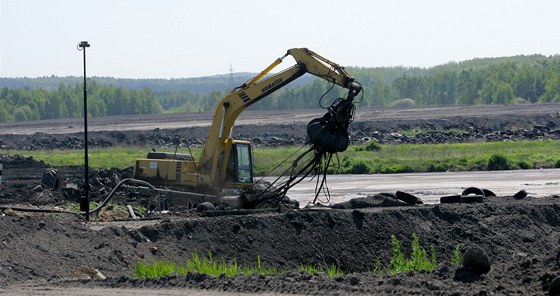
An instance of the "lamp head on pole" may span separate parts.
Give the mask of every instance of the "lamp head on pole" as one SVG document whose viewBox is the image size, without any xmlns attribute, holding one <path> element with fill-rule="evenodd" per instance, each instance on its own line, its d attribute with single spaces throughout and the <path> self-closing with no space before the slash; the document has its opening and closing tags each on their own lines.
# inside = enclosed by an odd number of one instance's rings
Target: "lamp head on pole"
<svg viewBox="0 0 560 296">
<path fill-rule="evenodd" d="M 78 50 L 81 50 L 87 47 L 90 47 L 90 43 L 89 45 L 88 41 L 82 41 L 78 44 L 77 48 L 78 46 Z"/>
</svg>

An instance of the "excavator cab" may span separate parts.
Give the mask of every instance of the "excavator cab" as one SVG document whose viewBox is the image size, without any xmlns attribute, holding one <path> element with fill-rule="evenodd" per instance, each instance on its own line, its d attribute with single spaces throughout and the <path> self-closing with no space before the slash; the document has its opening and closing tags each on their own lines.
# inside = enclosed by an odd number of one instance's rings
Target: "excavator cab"
<svg viewBox="0 0 560 296">
<path fill-rule="evenodd" d="M 252 149 L 250 143 L 245 141 L 231 140 L 230 138 L 229 146 L 229 153 L 227 165 L 225 172 L 225 181 L 234 186 L 228 186 L 226 187 L 234 188 L 239 187 L 234 185 L 241 185 L 241 187 L 246 187 L 252 185 L 253 181 L 252 156 Z"/>
</svg>

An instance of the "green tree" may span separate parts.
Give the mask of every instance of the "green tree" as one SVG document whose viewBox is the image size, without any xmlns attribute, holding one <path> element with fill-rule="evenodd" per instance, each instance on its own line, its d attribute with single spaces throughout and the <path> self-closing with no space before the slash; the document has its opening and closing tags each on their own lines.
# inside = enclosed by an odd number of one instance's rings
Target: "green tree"
<svg viewBox="0 0 560 296">
<path fill-rule="evenodd" d="M 12 113 L 10 110 L 11 109 L 7 102 L 4 100 L 0 99 L 0 122 L 10 122 L 14 120 Z"/>
<path fill-rule="evenodd" d="M 559 102 L 560 100 L 560 76 L 556 76 L 548 79 L 545 84 L 545 91 L 542 97 L 541 96 L 541 101 L 546 102 Z"/>
<path fill-rule="evenodd" d="M 15 108 L 13 116 L 15 120 L 16 121 L 24 121 L 28 120 L 28 118 L 27 114 L 32 112 L 28 106 L 21 106 L 23 107 L 18 107 L 16 110 Z"/>
<path fill-rule="evenodd" d="M 515 96 L 514 91 L 511 85 L 505 82 L 502 82 L 497 84 L 494 92 L 493 99 L 492 103 L 499 104 L 507 104 L 511 102 L 514 98 Z"/>
<path fill-rule="evenodd" d="M 470 69 L 461 71 L 458 81 L 457 88 L 457 92 L 456 103 L 460 105 L 470 105 L 474 104 L 477 96 L 477 92 L 479 88 L 479 81 L 475 75 L 472 69 Z"/>
</svg>

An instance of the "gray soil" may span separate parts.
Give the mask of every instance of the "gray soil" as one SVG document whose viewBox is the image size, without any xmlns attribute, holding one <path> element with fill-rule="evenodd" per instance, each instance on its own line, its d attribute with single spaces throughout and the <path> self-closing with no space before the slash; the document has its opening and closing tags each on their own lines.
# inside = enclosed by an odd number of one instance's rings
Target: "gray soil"
<svg viewBox="0 0 560 296">
<path fill-rule="evenodd" d="M 42 174 L 51 168 L 40 162 L 16 156 L 1 155 L 0 161 L 4 166 L 3 187 L 0 193 L 0 280 L 0 293 L 11 294 L 18 285 L 46 286 L 123 291 L 127 289 L 146 288 L 164 291 L 191 289 L 226 292 L 300 294 L 489 295 L 558 295 L 560 288 L 559 268 L 560 208 L 559 190 L 546 197 L 499 196 L 471 197 L 475 202 L 409 205 L 389 196 L 368 196 L 327 208 L 295 209 L 285 206 L 265 209 L 237 210 L 221 209 L 200 213 L 195 210 L 172 210 L 169 214 L 150 215 L 133 222 L 86 222 L 76 215 L 13 211 L 17 207 L 53 208 L 76 200 L 76 195 L 67 189 L 50 190 L 41 183 Z M 441 137 L 443 141 L 476 141 L 528 139 L 558 139 L 560 105 L 464 107 L 377 111 L 369 109 L 357 115 L 350 132 L 354 142 L 376 139 L 396 143 Z M 152 262 L 163 260 L 182 262 L 194 253 L 205 254 L 209 252 L 216 258 L 252 264 L 260 257 L 262 265 L 286 270 L 279 275 L 243 275 L 232 277 L 191 274 L 183 276 L 173 274 L 162 278 L 139 279 L 134 276 L 134 266 L 138 261 Z M 110 130 L 94 132 L 92 143 L 104 143 L 108 146 L 143 146 L 156 145 L 151 136 L 158 134 L 172 143 L 175 136 L 190 141 L 204 139 L 204 127 L 156 129 L 150 129 Z M 378 259 L 385 266 L 393 255 L 392 234 L 399 238 L 405 256 L 410 256 L 412 233 L 417 234 L 424 249 L 434 246 L 438 262 L 434 272 L 408 272 L 395 275 L 373 270 Z M 42 123 L 53 128 L 52 133 L 25 133 L 26 126 L 1 126 L 0 143 L 4 147 L 35 149 L 76 140 L 71 149 L 80 148 L 80 135 L 56 132 L 54 122 Z M 249 124 L 236 128 L 241 136 L 252 140 L 262 139 L 262 145 L 276 145 L 268 138 L 290 139 L 301 133 L 305 123 L 290 119 L 284 124 Z M 488 259 L 490 270 L 481 271 L 466 261 L 466 267 L 451 265 L 450 259 L 457 244 L 464 252 L 481 251 L 482 255 L 474 259 Z M 97 190 L 110 187 L 130 172 L 123 168 L 119 170 L 93 172 L 92 186 Z M 297 270 L 300 265 L 336 266 L 346 273 L 332 278 L 323 273 L 313 275 Z M 61 174 L 61 185 L 78 182 L 83 169 L 78 167 L 57 168 Z M 116 200 L 121 203 L 142 203 L 141 197 L 121 193 Z M 405 137 L 398 132 L 416 129 L 421 136 Z M 108 208 L 102 220 L 117 216 Z M 451 128 L 465 131 L 458 133 L 448 132 Z M 278 119 L 294 116 L 293 112 Z M 100 280 L 98 271 L 107 278 Z"/>
</svg>

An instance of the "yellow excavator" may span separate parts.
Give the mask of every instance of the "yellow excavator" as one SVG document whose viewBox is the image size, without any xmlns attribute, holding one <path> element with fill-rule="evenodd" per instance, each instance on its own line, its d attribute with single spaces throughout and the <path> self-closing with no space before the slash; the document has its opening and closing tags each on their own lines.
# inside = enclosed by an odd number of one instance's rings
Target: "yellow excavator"
<svg viewBox="0 0 560 296">
<path fill-rule="evenodd" d="M 237 189 L 246 190 L 251 188 L 253 184 L 252 148 L 250 142 L 233 139 L 231 133 L 236 120 L 245 109 L 306 73 L 309 73 L 335 84 L 348 89 L 348 95 L 334 106 L 329 107 L 329 112 L 322 117 L 314 120 L 308 125 L 308 133 L 311 143 L 328 152 L 344 151 L 348 145 L 347 125 L 353 109 L 353 99 L 361 90 L 361 86 L 340 66 L 306 48 L 294 48 L 289 50 L 260 73 L 242 85 L 235 88 L 218 103 L 200 159 L 196 161 L 191 154 L 183 154 L 159 152 L 149 152 L 146 158 L 137 159 L 134 168 L 134 178 L 146 181 L 155 186 L 164 186 L 190 192 L 217 195 L 228 189 Z M 295 58 L 296 64 L 276 74 L 267 75 L 288 56 Z"/>
</svg>

